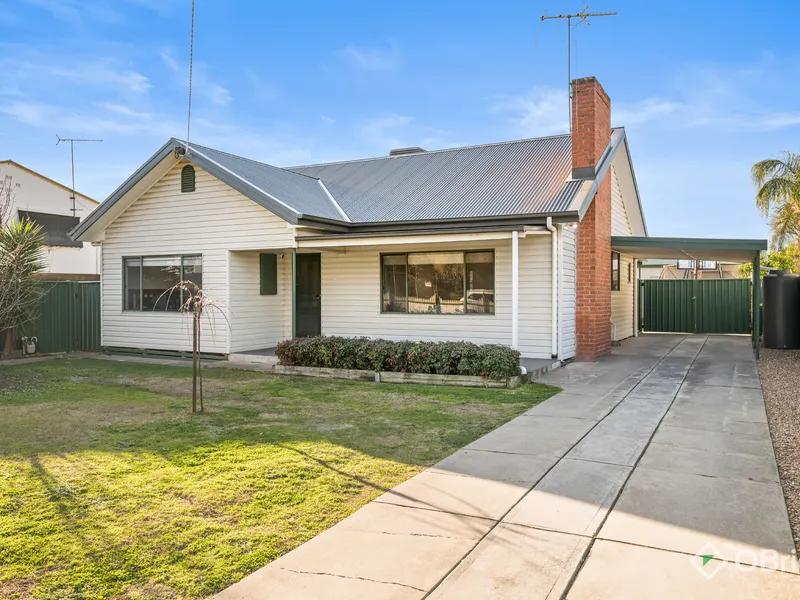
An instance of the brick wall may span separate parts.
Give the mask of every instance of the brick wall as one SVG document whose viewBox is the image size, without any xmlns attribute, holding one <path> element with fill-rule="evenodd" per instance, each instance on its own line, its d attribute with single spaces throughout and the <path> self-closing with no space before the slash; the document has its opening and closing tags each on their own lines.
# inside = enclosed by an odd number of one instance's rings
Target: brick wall
<svg viewBox="0 0 800 600">
<path fill-rule="evenodd" d="M 600 186 L 588 210 L 577 228 L 576 287 L 576 356 L 578 360 L 593 360 L 611 351 L 611 181 L 607 176 Z M 573 169 L 595 168 L 610 139 L 610 99 L 596 79 L 592 77 L 573 81 L 573 100 L 572 163 Z"/>
</svg>

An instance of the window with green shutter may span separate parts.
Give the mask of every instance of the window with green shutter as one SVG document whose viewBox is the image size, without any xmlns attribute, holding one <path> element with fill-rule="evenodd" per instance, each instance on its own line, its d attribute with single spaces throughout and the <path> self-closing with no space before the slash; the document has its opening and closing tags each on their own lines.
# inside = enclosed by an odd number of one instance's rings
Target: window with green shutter
<svg viewBox="0 0 800 600">
<path fill-rule="evenodd" d="M 260 295 L 273 295 L 277 294 L 277 254 L 260 254 Z"/>
</svg>

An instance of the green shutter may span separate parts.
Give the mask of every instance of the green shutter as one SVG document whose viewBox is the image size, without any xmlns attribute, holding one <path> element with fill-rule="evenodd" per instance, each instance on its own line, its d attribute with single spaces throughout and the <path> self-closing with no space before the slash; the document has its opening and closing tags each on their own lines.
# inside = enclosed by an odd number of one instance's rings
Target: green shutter
<svg viewBox="0 0 800 600">
<path fill-rule="evenodd" d="M 273 295 L 277 294 L 277 254 L 260 254 L 260 295 Z"/>
<path fill-rule="evenodd" d="M 191 192 L 195 192 L 195 170 L 191 165 L 187 165 L 182 168 L 181 173 L 181 193 Z"/>
</svg>

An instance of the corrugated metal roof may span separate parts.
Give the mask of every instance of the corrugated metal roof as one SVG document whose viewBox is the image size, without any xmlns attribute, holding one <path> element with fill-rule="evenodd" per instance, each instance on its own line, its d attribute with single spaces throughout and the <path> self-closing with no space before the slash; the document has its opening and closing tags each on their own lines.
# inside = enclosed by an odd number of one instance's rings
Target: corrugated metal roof
<svg viewBox="0 0 800 600">
<path fill-rule="evenodd" d="M 321 179 L 352 222 L 407 221 L 553 213 L 566 211 L 580 189 L 581 181 L 571 181 L 571 135 L 549 137 L 412 154 L 307 166 L 290 167 L 286 170 Z"/>
<path fill-rule="evenodd" d="M 282 203 L 287 205 L 297 213 L 342 221 L 347 220 L 344 214 L 337 208 L 336 204 L 328 195 L 318 179 L 313 177 L 226 153 L 196 144 L 190 144 L 189 155 L 194 151 L 211 160 Z"/>
</svg>

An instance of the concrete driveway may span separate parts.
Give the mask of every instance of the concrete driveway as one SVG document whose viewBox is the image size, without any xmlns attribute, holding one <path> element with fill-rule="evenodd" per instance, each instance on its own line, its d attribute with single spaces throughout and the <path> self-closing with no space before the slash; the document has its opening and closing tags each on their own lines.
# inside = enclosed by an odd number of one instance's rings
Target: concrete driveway
<svg viewBox="0 0 800 600">
<path fill-rule="evenodd" d="M 705 599 L 800 598 L 800 576 L 767 424 L 759 380 L 748 337 L 651 335 L 625 341 L 611 356 L 596 363 L 574 363 L 543 378 L 564 391 L 390 491 L 324 533 L 216 596 L 220 600 L 247 599 L 528 599 L 701 598 Z"/>
</svg>

